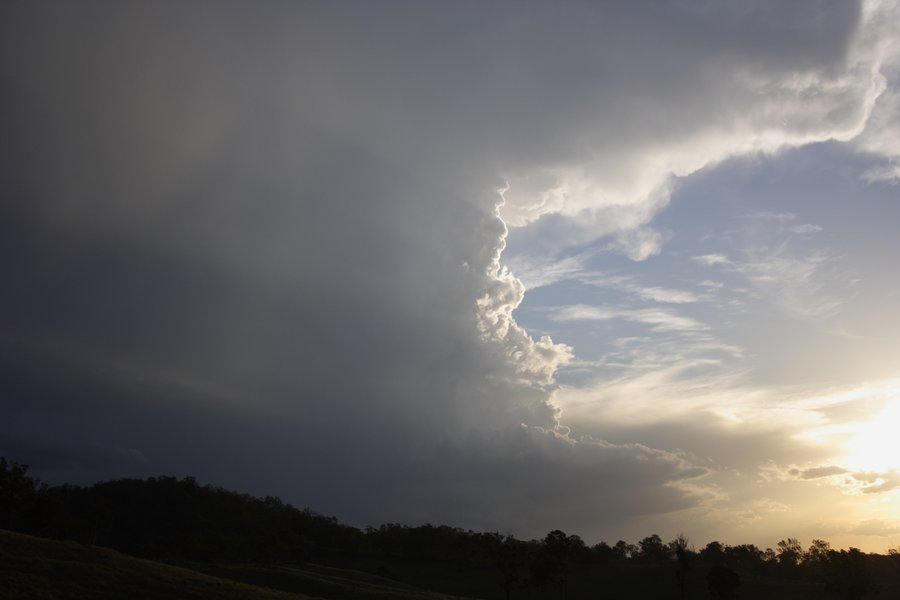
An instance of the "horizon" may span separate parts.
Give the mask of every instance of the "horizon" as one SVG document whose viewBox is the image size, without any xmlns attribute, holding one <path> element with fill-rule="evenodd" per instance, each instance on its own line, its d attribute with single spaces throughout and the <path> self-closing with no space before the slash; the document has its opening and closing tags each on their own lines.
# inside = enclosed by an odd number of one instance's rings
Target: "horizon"
<svg viewBox="0 0 900 600">
<path fill-rule="evenodd" d="M 356 526 L 435 523 L 537 539 L 555 528 L 591 541 L 637 540 L 650 534 L 769 547 L 787 537 L 882 553 L 900 546 L 900 283 L 895 264 L 900 248 L 900 4 L 894 0 L 715 3 L 704 2 L 372 3 L 341 0 L 297 3 L 7 2 L 0 9 L 0 191 L 0 256 L 9 281 L 1 300 L 0 455 L 26 465 L 44 482 L 80 484 L 165 473 L 255 495 L 272 495 Z"/>
<path fill-rule="evenodd" d="M 725 547 L 736 547 L 750 543 L 745 541 L 712 539 L 697 544 L 686 532 L 679 532 L 670 540 L 656 533 L 648 533 L 632 540 L 599 538 L 594 540 L 585 539 L 576 532 L 562 532 L 569 536 L 574 536 L 580 539 L 588 549 L 604 543 L 611 547 L 621 542 L 637 547 L 638 543 L 654 536 L 659 537 L 663 544 L 669 545 L 677 539 L 682 539 L 686 542 L 688 550 L 698 553 L 711 544 L 718 543 Z M 389 522 L 365 525 L 346 523 L 337 518 L 336 524 L 353 528 L 362 533 L 381 528 L 395 526 L 412 529 L 432 527 L 437 528 L 448 527 L 454 530 L 477 534 L 497 534 L 528 543 L 541 542 L 547 535 L 561 530 L 553 529 L 535 537 L 518 537 L 514 532 L 494 530 L 474 530 L 456 526 L 451 523 L 437 523 L 427 522 L 414 524 Z M 240 495 L 245 493 L 240 490 L 227 489 L 212 483 L 205 483 L 190 475 L 179 478 L 174 476 L 161 474 L 144 478 L 121 478 L 104 480 L 81 486 L 64 482 L 52 484 L 30 476 L 39 491 L 42 484 L 52 487 L 56 485 L 67 486 L 73 485 L 88 488 L 105 484 L 128 481 L 143 481 L 173 479 L 180 482 L 188 481 L 199 487 Z M 830 545 L 830 541 L 817 538 L 809 540 L 809 545 L 790 536 L 784 536 L 779 542 L 790 539 L 798 542 L 805 553 L 813 542 L 825 542 L 829 544 L 829 549 L 837 551 L 852 549 L 856 547 L 839 547 Z M 288 502 L 284 502 L 285 506 L 301 511 L 307 511 L 314 516 L 332 519 L 332 515 Z M 770 544 L 751 544 L 763 553 L 778 547 L 778 542 Z M 256 500 L 274 498 L 283 502 L 281 498 L 269 496 L 250 496 Z M 26 475 L 30 466 L 12 462 L 11 467 L 24 467 Z M 892 546 L 883 552 L 868 552 L 885 555 L 898 548 Z"/>
</svg>

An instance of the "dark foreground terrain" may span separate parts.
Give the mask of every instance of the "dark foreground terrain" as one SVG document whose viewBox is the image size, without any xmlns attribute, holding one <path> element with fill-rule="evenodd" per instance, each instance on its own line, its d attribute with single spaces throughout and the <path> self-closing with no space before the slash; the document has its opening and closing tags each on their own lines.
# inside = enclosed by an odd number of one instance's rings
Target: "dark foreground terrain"
<svg viewBox="0 0 900 600">
<path fill-rule="evenodd" d="M 305 509 L 298 509 L 273 497 L 259 498 L 174 477 L 107 481 L 89 487 L 45 485 L 28 476 L 26 466 L 0 459 L 0 598 L 320 598 L 330 600 L 447 600 L 452 597 L 500 600 L 704 599 L 779 600 L 813 598 L 844 600 L 879 599 L 900 600 L 900 551 L 872 555 L 853 548 L 836 550 L 823 540 L 813 540 L 807 549 L 791 537 L 763 550 L 751 544 L 728 545 L 713 541 L 698 549 L 682 534 L 668 542 L 653 534 L 632 545 L 624 541 L 587 545 L 580 537 L 553 529 L 543 539 L 521 540 L 494 532 L 479 532 L 446 526 L 387 524 L 362 530 Z"/>
<path fill-rule="evenodd" d="M 283 599 L 304 599 L 304 596 L 254 586 L 231 580 L 215 577 L 188 569 L 128 556 L 112 550 L 70 542 L 47 540 L 7 531 L 0 531 L 0 597 L 11 598 L 84 599 L 99 598 L 162 598 Z"/>
<path fill-rule="evenodd" d="M 452 600 L 449 596 L 420 590 L 411 585 L 355 571 L 310 565 L 297 566 L 209 565 L 179 566 L 132 557 L 109 549 L 72 542 L 51 540 L 0 530 L 0 598 L 93 599 L 201 599 L 310 600 L 311 596 L 352 600 Z"/>
<path fill-rule="evenodd" d="M 450 600 L 455 596 L 501 600 L 506 595 L 493 570 L 485 568 L 457 569 L 450 565 L 430 564 L 413 560 L 345 560 L 342 567 L 311 564 L 284 565 L 195 563 L 176 565 L 132 557 L 113 550 L 73 542 L 50 540 L 0 530 L 0 598 L 92 599 L 145 598 L 305 600 L 316 598 L 343 600 Z M 674 570 L 667 565 L 599 565 L 573 564 L 564 586 L 525 587 L 510 593 L 511 600 L 680 599 Z M 900 598 L 900 585 L 885 579 L 866 595 L 837 595 L 812 582 L 790 582 L 748 577 L 735 592 L 734 598 L 771 600 L 805 598 L 872 598 L 890 600 Z M 684 597 L 690 599 L 713 598 L 701 569 L 689 574 Z"/>
</svg>

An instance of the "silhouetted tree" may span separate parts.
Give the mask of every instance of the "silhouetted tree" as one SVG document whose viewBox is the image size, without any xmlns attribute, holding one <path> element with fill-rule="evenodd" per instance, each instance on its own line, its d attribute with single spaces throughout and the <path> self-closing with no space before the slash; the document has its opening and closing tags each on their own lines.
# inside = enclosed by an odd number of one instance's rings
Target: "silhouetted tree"
<svg viewBox="0 0 900 600">
<path fill-rule="evenodd" d="M 724 545 L 717 541 L 713 541 L 708 543 L 700 553 L 702 559 L 706 562 L 713 564 L 721 564 L 724 560 Z"/>
<path fill-rule="evenodd" d="M 557 583 L 560 588 L 561 597 L 565 599 L 567 595 L 568 575 L 568 561 L 573 552 L 584 548 L 583 541 L 577 536 L 569 536 L 559 530 L 553 530 L 542 540 L 540 549 L 531 566 L 533 580 L 539 587 L 547 583 Z"/>
<path fill-rule="evenodd" d="M 839 551 L 831 550 L 827 551 L 827 558 L 824 562 L 824 568 L 826 585 L 830 591 L 842 600 L 858 600 L 875 591 L 875 585 L 867 566 L 866 555 L 858 549 L 852 547 L 848 550 Z"/>
<path fill-rule="evenodd" d="M 793 538 L 779 541 L 777 545 L 777 558 L 778 562 L 783 568 L 792 569 L 798 565 L 803 555 L 802 547 L 797 539 Z"/>
<path fill-rule="evenodd" d="M 592 559 L 599 564 L 606 564 L 615 558 L 615 551 L 613 547 L 609 546 L 605 541 L 602 541 L 590 548 L 591 551 Z"/>
<path fill-rule="evenodd" d="M 708 587 L 710 594 L 714 600 L 730 600 L 736 597 L 736 590 L 741 584 L 739 575 L 731 569 L 722 565 L 714 565 L 707 574 L 706 578 Z"/>
<path fill-rule="evenodd" d="M 27 511 L 33 506 L 39 487 L 39 482 L 27 475 L 28 466 L 0 457 L 0 528 L 15 530 L 23 530 L 28 528 Z"/>
<path fill-rule="evenodd" d="M 687 575 L 692 565 L 692 553 L 689 547 L 688 541 L 684 534 L 679 534 L 669 545 L 674 552 L 677 561 L 676 578 L 681 599 L 684 600 L 687 595 Z"/>
<path fill-rule="evenodd" d="M 806 574 L 809 581 L 815 584 L 823 582 L 825 578 L 824 570 L 830 548 L 830 544 L 826 541 L 819 539 L 813 539 L 809 548 L 804 554 L 802 558 L 802 562 L 807 572 Z"/>
<path fill-rule="evenodd" d="M 624 560 L 634 556 L 637 554 L 638 550 L 637 546 L 628 543 L 623 540 L 619 540 L 612 548 L 614 557 L 619 560 Z"/>
<path fill-rule="evenodd" d="M 654 534 L 643 539 L 638 543 L 639 549 L 639 556 L 645 562 L 650 563 L 661 564 L 671 557 L 670 550 L 663 542 L 659 535 Z"/>
<path fill-rule="evenodd" d="M 900 579 L 900 549 L 896 548 L 890 548 L 888 551 L 888 559 L 894 573 L 897 578 Z"/>
<path fill-rule="evenodd" d="M 820 539 L 813 539 L 809 548 L 803 556 L 803 563 L 821 563 L 826 559 L 830 549 L 830 543 Z"/>
<path fill-rule="evenodd" d="M 522 586 L 525 580 L 524 573 L 527 554 L 527 545 L 511 536 L 504 536 L 497 533 L 484 534 L 484 540 L 488 544 L 490 553 L 493 558 L 496 568 L 500 571 L 502 578 L 502 586 L 506 599 L 509 600 L 513 591 Z"/>
</svg>

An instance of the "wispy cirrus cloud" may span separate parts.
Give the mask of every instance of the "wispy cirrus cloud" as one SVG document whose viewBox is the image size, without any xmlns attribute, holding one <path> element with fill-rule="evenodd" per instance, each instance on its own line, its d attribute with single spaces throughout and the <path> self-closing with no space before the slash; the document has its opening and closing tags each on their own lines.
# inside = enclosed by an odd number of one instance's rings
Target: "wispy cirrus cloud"
<svg viewBox="0 0 900 600">
<path fill-rule="evenodd" d="M 726 255 L 719 253 L 709 253 L 711 254 L 698 255 L 691 258 L 698 263 L 708 266 L 721 265 L 726 265 L 731 264 L 731 259 Z"/>
<path fill-rule="evenodd" d="M 689 317 L 680 315 L 673 311 L 662 309 L 634 309 L 601 307 L 581 304 L 561 307 L 551 310 L 551 319 L 559 322 L 580 321 L 599 321 L 621 319 L 650 326 L 651 330 L 660 332 L 667 331 L 702 331 L 708 329 L 708 325 Z"/>
<path fill-rule="evenodd" d="M 578 275 L 577 280 L 583 284 L 622 292 L 637 299 L 665 304 L 688 304 L 697 302 L 706 298 L 703 294 L 682 289 L 677 289 L 651 285 L 643 285 L 636 276 L 596 271 L 588 271 Z"/>
<path fill-rule="evenodd" d="M 520 255 L 505 261 L 511 271 L 523 284 L 528 291 L 551 285 L 563 281 L 577 279 L 583 276 L 587 268 L 587 263 L 594 253 L 582 253 L 573 256 L 569 256 L 558 259 L 536 257 L 524 255 Z"/>
<path fill-rule="evenodd" d="M 821 226 L 809 223 L 804 224 L 793 226 L 789 228 L 789 232 L 800 234 L 805 234 L 818 233 L 824 230 Z"/>
<path fill-rule="evenodd" d="M 890 163 L 869 168 L 862 175 L 863 179 L 869 182 L 887 182 L 894 183 L 900 180 L 900 161 L 891 161 Z"/>
<path fill-rule="evenodd" d="M 643 285 L 638 277 L 597 270 L 592 265 L 596 260 L 597 252 L 588 251 L 558 259 L 540 259 L 525 255 L 517 255 L 507 262 L 510 272 L 520 280 L 527 290 L 533 290 L 567 281 L 573 281 L 584 285 L 616 291 L 635 300 L 654 303 L 679 305 L 699 302 L 710 299 L 706 290 L 693 291 L 654 285 Z M 707 282 L 706 288 L 710 288 L 711 282 Z"/>
<path fill-rule="evenodd" d="M 793 317 L 808 319 L 827 318 L 837 313 L 846 301 L 850 278 L 840 276 L 840 258 L 824 248 L 812 246 L 811 236 L 824 231 L 821 226 L 811 223 L 794 224 L 798 217 L 793 213 L 756 212 L 743 216 L 748 223 L 742 228 L 720 235 L 733 249 L 728 254 L 717 252 L 695 255 L 691 258 L 698 264 L 742 277 L 746 283 L 769 302 Z M 847 279 L 847 285 L 839 285 Z M 772 228 L 769 223 L 778 223 Z"/>
<path fill-rule="evenodd" d="M 635 293 L 643 299 L 668 304 L 684 304 L 697 302 L 700 298 L 697 294 L 688 291 L 664 288 L 653 286 L 639 287 L 635 289 Z"/>
<path fill-rule="evenodd" d="M 786 242 L 775 248 L 762 247 L 750 249 L 735 270 L 743 275 L 772 302 L 793 316 L 804 318 L 826 317 L 835 313 L 846 302 L 842 297 L 831 293 L 831 282 L 842 279 L 833 275 L 827 275 L 823 272 L 835 265 L 836 259 L 823 250 L 814 250 L 804 254 L 797 254 L 790 251 Z"/>
</svg>

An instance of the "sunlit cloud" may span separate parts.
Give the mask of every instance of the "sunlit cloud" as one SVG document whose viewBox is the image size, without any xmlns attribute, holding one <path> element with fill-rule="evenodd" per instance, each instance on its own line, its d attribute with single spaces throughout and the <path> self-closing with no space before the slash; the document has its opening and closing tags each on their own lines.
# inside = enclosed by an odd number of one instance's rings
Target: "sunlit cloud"
<svg viewBox="0 0 900 600">
<path fill-rule="evenodd" d="M 791 469 L 789 473 L 803 479 L 815 479 L 837 475 L 841 475 L 847 473 L 847 469 L 836 466 L 826 466 L 822 467 L 816 467 L 802 470 L 796 469 Z"/>
<path fill-rule="evenodd" d="M 892 36 L 881 34 L 892 29 L 896 30 L 900 21 L 900 7 L 895 0 L 876 1 L 864 3 L 865 9 L 873 14 L 871 22 L 876 33 L 875 37 L 881 46 L 880 70 L 888 84 L 883 92 L 879 94 L 863 131 L 853 141 L 854 145 L 862 151 L 887 159 L 883 164 L 873 166 L 865 170 L 861 175 L 863 179 L 871 183 L 878 182 L 896 182 L 900 175 L 900 119 L 900 93 L 897 88 L 900 78 L 900 47 Z"/>
</svg>

